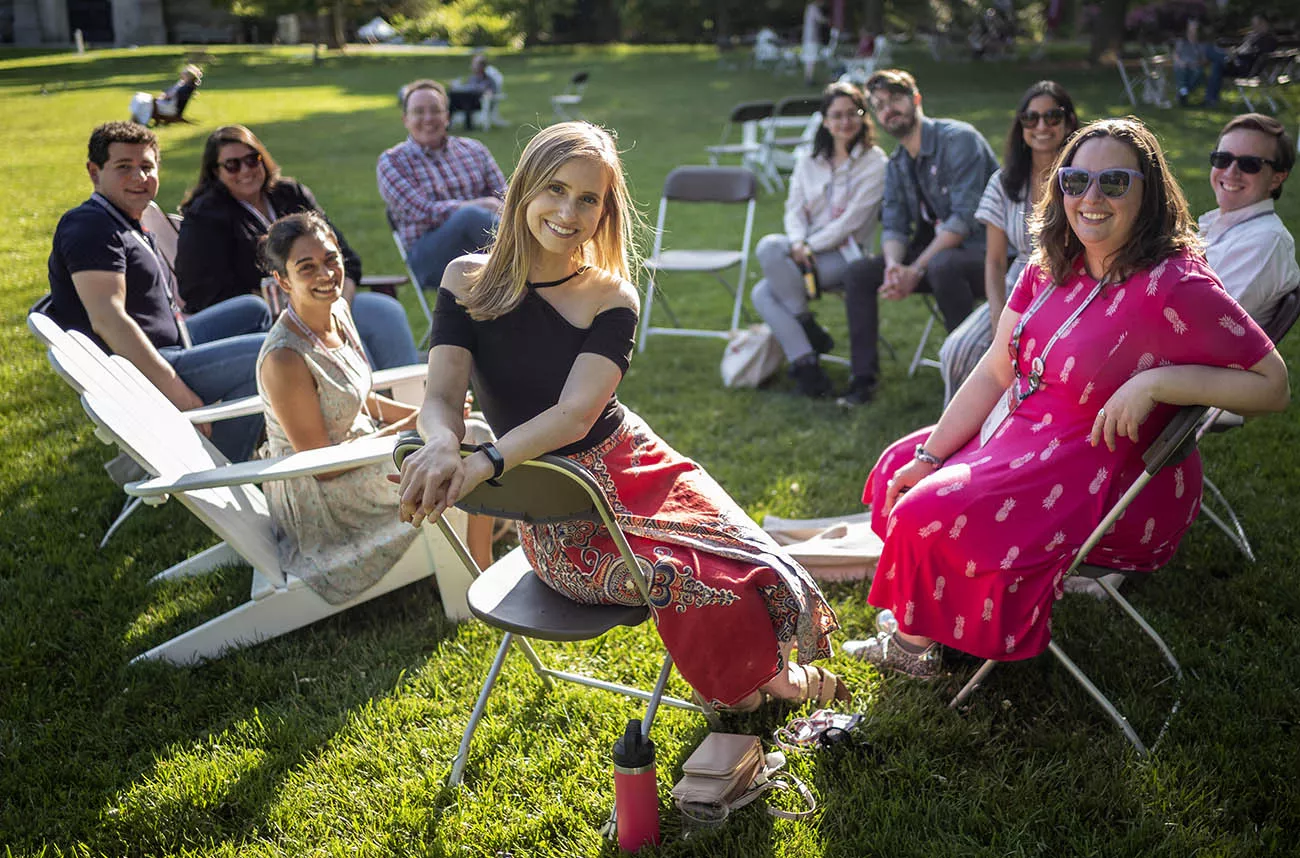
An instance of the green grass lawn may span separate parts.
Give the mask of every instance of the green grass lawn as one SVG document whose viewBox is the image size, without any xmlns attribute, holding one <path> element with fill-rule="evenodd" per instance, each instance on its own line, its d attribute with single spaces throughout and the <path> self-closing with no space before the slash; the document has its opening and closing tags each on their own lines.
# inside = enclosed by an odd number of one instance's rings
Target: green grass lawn
<svg viewBox="0 0 1300 858">
<path fill-rule="evenodd" d="M 151 587 L 151 574 L 212 543 L 209 533 L 175 502 L 136 514 L 103 551 L 95 546 L 124 500 L 99 467 L 110 455 L 24 325 L 25 309 L 45 291 L 49 240 L 59 215 L 88 196 L 84 142 L 95 123 L 124 117 L 131 92 L 168 84 L 185 51 L 172 48 L 74 54 L 0 54 L 0 208 L 6 215 L 0 307 L 0 545 L 0 843 L 9 855 L 301 855 L 560 856 L 616 853 L 597 833 L 612 798 L 609 749 L 635 707 L 626 700 L 573 689 L 548 694 L 514 654 L 476 737 L 463 789 L 443 786 L 463 725 L 499 638 L 476 623 L 449 624 L 430 583 L 410 587 L 313 627 L 195 669 L 127 665 L 132 656 L 248 598 L 247 568 Z M 812 823 L 776 821 L 749 807 L 721 829 L 684 840 L 666 792 L 705 728 L 700 718 L 664 710 L 656 726 L 665 843 L 657 854 L 738 856 L 1291 855 L 1300 821 L 1300 577 L 1295 559 L 1295 410 L 1206 443 L 1207 469 L 1244 515 L 1259 558 L 1250 566 L 1208 522 L 1196 523 L 1170 568 L 1131 589 L 1134 601 L 1165 634 L 1189 674 L 1182 708 L 1154 757 L 1142 761 L 1064 672 L 1046 659 L 999 668 L 964 712 L 944 705 L 975 665 L 950 659 L 953 676 L 931 687 L 913 685 L 839 656 L 830 663 L 853 687 L 867 745 L 793 761 L 820 798 Z M 937 416 L 942 393 L 937 373 L 886 360 L 878 402 L 850 413 L 795 397 L 782 377 L 767 391 L 724 391 L 717 379 L 721 342 L 657 337 L 636 361 L 619 394 L 678 448 L 702 462 L 752 515 L 821 516 L 858 511 L 862 479 L 887 442 Z M 171 210 L 194 179 L 205 133 L 229 121 L 251 125 L 289 174 L 308 184 L 374 274 L 399 270 L 373 177 L 377 153 L 402 138 L 395 92 L 409 78 L 463 74 L 465 54 L 362 52 L 312 65 L 305 50 L 215 49 L 188 125 L 162 129 L 162 205 Z M 481 134 L 506 171 L 573 71 L 591 70 L 585 114 L 618 130 L 636 200 L 652 217 L 663 176 L 676 164 L 699 163 L 733 102 L 798 92 L 796 78 L 718 67 L 711 51 L 693 48 L 617 48 L 505 55 L 494 60 L 508 78 L 504 116 L 518 125 Z M 1061 63 L 937 64 L 915 60 L 928 114 L 971 120 L 999 150 L 1019 94 L 1035 79 L 1054 76 L 1071 91 L 1084 118 L 1128 113 L 1115 72 Z M 1119 624 L 1115 608 L 1072 597 L 1058 606 L 1055 635 L 1150 737 L 1175 696 L 1159 658 Z M 1227 111 L 1146 110 L 1198 214 L 1212 206 L 1206 158 Z M 547 647 L 554 658 L 627 680 L 653 682 L 652 631 L 613 633 L 593 648 Z M 669 240 L 702 247 L 741 233 L 736 211 L 680 212 Z M 667 280 L 683 317 L 716 325 L 727 317 L 727 298 L 708 280 Z M 911 351 L 925 317 L 919 301 L 884 308 L 884 333 L 902 352 Z M 829 589 L 848 635 L 874 628 L 864 586 Z M 781 198 L 763 197 L 755 237 L 779 228 Z M 820 314 L 841 341 L 846 335 L 839 299 L 825 299 Z M 766 734 L 789 713 L 765 713 L 732 726 Z M 1281 200 L 1282 217 L 1300 227 L 1300 185 Z"/>
</svg>

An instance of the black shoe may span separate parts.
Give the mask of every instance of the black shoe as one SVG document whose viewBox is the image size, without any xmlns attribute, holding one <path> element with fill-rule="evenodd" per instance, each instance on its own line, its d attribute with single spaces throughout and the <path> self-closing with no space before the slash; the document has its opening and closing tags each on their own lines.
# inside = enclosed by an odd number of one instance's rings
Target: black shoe
<svg viewBox="0 0 1300 858">
<path fill-rule="evenodd" d="M 875 379 L 854 378 L 845 392 L 836 399 L 837 404 L 846 407 L 854 407 L 870 403 L 874 398 L 877 385 Z"/>
<path fill-rule="evenodd" d="M 795 380 L 800 393 L 811 398 L 821 398 L 828 397 L 831 393 L 831 383 L 814 354 L 791 364 L 789 372 Z"/>
<path fill-rule="evenodd" d="M 811 312 L 806 312 L 796 317 L 803 329 L 812 347 L 817 354 L 826 354 L 833 351 L 835 343 L 829 332 L 819 325 Z"/>
</svg>

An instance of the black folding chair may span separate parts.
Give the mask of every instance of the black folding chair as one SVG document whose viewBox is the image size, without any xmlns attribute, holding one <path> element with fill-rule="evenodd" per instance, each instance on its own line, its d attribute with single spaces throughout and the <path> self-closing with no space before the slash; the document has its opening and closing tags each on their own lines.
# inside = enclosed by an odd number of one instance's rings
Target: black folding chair
<svg viewBox="0 0 1300 858">
<path fill-rule="evenodd" d="M 642 722 L 642 733 L 648 736 L 660 704 L 700 712 L 713 723 L 715 716 L 708 707 L 664 694 L 673 664 L 671 656 L 665 652 L 655 686 L 651 691 L 546 667 L 529 640 L 574 641 L 594 640 L 617 626 L 637 626 L 652 618 L 647 581 L 597 482 L 585 468 L 564 457 L 547 455 L 520 464 L 498 478 L 499 486 L 483 483 L 456 505 L 465 512 L 538 524 L 580 520 L 603 524 L 616 545 L 645 605 L 633 606 L 591 605 L 574 602 L 542 583 L 519 547 L 483 571 L 444 518 L 439 518 L 438 526 L 474 578 L 467 595 L 470 612 L 488 625 L 505 632 L 465 730 L 447 783 L 454 786 L 462 781 L 471 741 L 511 645 L 516 644 L 549 691 L 557 679 L 646 701 L 647 707 Z M 408 430 L 399 436 L 393 457 L 399 469 L 406 455 L 423 445 L 417 433 Z M 477 448 L 464 445 L 462 455 L 470 455 Z"/>
<path fill-rule="evenodd" d="M 1151 745 L 1145 745 L 1127 719 L 1053 639 L 1047 649 L 1120 728 L 1140 755 L 1146 755 L 1160 740 L 1180 706 L 1183 672 L 1173 653 L 1164 640 L 1107 578 L 1118 570 L 1087 564 L 1084 560 L 1152 478 L 1164 468 L 1178 464 L 1196 449 L 1197 430 L 1209 409 L 1204 406 L 1188 406 L 1179 410 L 1159 436 L 1152 442 L 1143 456 L 1144 469 L 1096 527 L 1075 556 L 1075 560 L 1066 573 L 1094 579 L 1127 616 L 1153 641 L 1169 665 L 1179 691 L 1170 710 Z M 991 658 L 985 661 L 949 704 L 956 709 L 976 690 L 999 661 Z"/>
</svg>

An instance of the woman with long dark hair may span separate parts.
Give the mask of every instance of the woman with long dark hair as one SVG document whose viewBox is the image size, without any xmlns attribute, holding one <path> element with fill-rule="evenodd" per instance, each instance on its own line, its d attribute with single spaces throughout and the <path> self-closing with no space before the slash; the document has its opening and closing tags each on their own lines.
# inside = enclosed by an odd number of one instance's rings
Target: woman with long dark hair
<svg viewBox="0 0 1300 858">
<path fill-rule="evenodd" d="M 808 306 L 809 297 L 804 282 L 804 272 L 815 267 L 818 285 L 824 290 L 840 289 L 847 264 L 860 257 L 870 242 L 878 220 L 884 189 L 886 155 L 875 143 L 875 131 L 863 92 L 849 83 L 833 83 L 825 89 L 821 106 L 822 122 L 814 137 L 812 153 L 799 155 L 790 182 L 784 217 L 785 232 L 767 235 L 758 242 L 756 254 L 764 275 L 750 293 L 753 304 L 775 335 L 786 356 L 801 394 L 816 398 L 827 396 L 832 388 L 817 356 L 834 348 L 830 335 L 818 324 Z"/>
<path fill-rule="evenodd" d="M 707 701 L 744 710 L 757 707 L 766 695 L 825 704 L 848 696 L 834 674 L 809 663 L 830 654 L 828 636 L 839 624 L 815 582 L 698 465 L 674 451 L 614 395 L 631 358 L 639 302 L 629 263 L 634 213 L 614 140 L 606 131 L 586 122 L 566 122 L 544 129 L 526 146 L 505 197 L 500 227 L 487 253 L 460 257 L 447 268 L 438 297 L 426 395 L 418 425 L 426 445 L 405 459 L 401 474 L 401 517 L 418 525 L 446 509 L 481 483 L 546 452 L 568 456 L 588 469 L 602 486 L 648 581 L 658 631 L 684 679 Z M 520 525 L 521 543 L 532 567 L 547 585 L 577 602 L 643 605 L 608 531 L 585 522 Z M 462 404 L 471 375 L 478 401 L 499 440 L 462 459 Z"/>
<path fill-rule="evenodd" d="M 1007 297 L 1027 263 L 1032 249 L 1027 220 L 1050 184 L 1053 164 L 1066 141 L 1080 127 L 1074 105 L 1066 89 L 1054 81 L 1044 80 L 1033 84 L 1023 95 L 1013 119 L 1006 142 L 1003 168 L 991 175 L 974 217 L 986 226 L 985 292 L 987 300 L 948 336 L 940 350 L 940 370 L 944 380 L 946 405 L 992 342 Z"/>
<path fill-rule="evenodd" d="M 196 312 L 235 295 L 260 294 L 263 274 L 258 258 L 258 242 L 278 217 L 299 212 L 313 212 L 325 216 L 309 187 L 281 174 L 279 165 L 252 131 L 241 125 L 228 125 L 214 131 L 205 143 L 198 181 L 184 196 L 179 210 L 184 218 L 179 234 L 176 261 L 178 288 L 187 312 Z M 331 223 L 345 267 L 344 296 L 350 304 L 368 357 L 376 368 L 384 369 L 420 361 L 402 305 L 390 296 L 374 293 L 355 293 L 361 278 L 361 260 Z"/>
<path fill-rule="evenodd" d="M 1034 215 L 1035 252 L 999 317 L 996 338 L 935 426 L 913 433 L 886 449 L 868 478 L 863 499 L 872 505 L 872 527 L 885 541 L 868 600 L 895 613 L 899 629 L 843 646 L 850 655 L 922 679 L 940 674 L 940 643 L 985 659 L 1025 660 L 1049 645 L 1051 605 L 1064 593 L 1064 574 L 1088 536 L 1144 467 L 1142 453 L 1181 405 L 1208 405 L 1245 413 L 1280 411 L 1290 400 L 1286 366 L 1269 339 L 1225 291 L 1201 254 L 1194 222 L 1155 137 L 1137 118 L 1094 121 L 1067 141 Z M 1154 570 L 1168 561 L 1198 511 L 1201 494 L 1198 456 L 1156 474 L 1085 561 L 1121 571 Z"/>
</svg>

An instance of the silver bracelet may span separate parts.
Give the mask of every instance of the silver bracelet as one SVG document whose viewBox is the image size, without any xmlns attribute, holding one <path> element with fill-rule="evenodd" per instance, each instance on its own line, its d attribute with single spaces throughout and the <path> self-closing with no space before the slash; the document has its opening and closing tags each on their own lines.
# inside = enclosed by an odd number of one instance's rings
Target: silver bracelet
<svg viewBox="0 0 1300 858">
<path fill-rule="evenodd" d="M 914 458 L 922 462 L 938 467 L 943 466 L 943 460 L 926 450 L 922 444 L 917 444 L 914 451 Z"/>
</svg>

